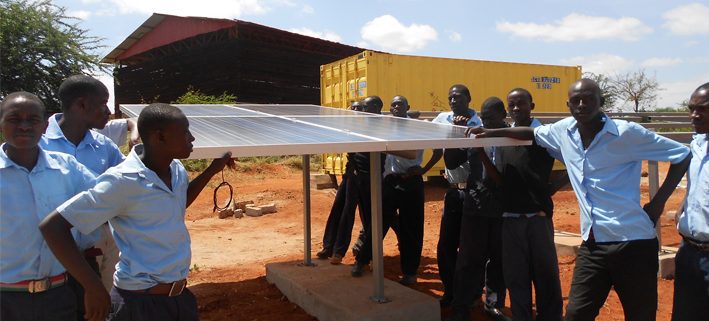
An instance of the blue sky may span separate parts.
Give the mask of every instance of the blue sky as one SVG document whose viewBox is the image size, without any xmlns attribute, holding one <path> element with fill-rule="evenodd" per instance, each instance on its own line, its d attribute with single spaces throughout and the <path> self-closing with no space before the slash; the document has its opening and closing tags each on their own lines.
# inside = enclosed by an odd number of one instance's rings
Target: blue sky
<svg viewBox="0 0 709 321">
<path fill-rule="evenodd" d="M 106 47 L 100 54 L 105 55 L 129 35 L 154 12 L 186 16 L 200 16 L 239 19 L 358 46 L 395 53 L 429 56 L 547 64 L 580 65 L 587 71 L 609 75 L 644 69 L 649 75 L 654 75 L 664 90 L 658 95 L 658 107 L 673 106 L 688 98 L 694 88 L 709 80 L 709 1 L 655 0 L 601 0 L 589 1 L 563 0 L 510 1 L 414 0 L 328 1 L 302 0 L 54 0 L 56 4 L 67 8 L 69 14 L 83 19 L 82 25 L 91 35 L 104 38 Z"/>
</svg>

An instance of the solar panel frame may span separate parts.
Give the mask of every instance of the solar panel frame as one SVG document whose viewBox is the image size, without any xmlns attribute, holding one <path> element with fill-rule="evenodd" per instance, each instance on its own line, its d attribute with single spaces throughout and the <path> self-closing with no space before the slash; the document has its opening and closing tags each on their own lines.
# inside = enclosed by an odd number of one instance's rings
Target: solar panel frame
<svg viewBox="0 0 709 321">
<path fill-rule="evenodd" d="M 493 146 L 530 145 L 532 141 L 523 141 L 507 138 L 470 138 L 465 136 L 466 127 L 433 123 L 426 121 L 373 114 L 313 105 L 265 105 L 244 104 L 240 105 L 174 105 L 184 112 L 190 123 L 190 129 L 195 137 L 194 149 L 189 159 L 216 158 L 230 151 L 234 157 L 320 154 L 325 153 L 390 151 Z M 120 105 L 121 110 L 130 117 L 136 117 L 146 105 Z"/>
</svg>

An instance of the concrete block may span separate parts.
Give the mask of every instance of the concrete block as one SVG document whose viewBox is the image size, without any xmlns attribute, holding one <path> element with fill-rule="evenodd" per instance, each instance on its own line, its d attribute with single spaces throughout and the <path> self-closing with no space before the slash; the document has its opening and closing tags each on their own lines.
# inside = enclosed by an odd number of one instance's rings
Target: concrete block
<svg viewBox="0 0 709 321">
<path fill-rule="evenodd" d="M 261 205 L 257 206 L 262 210 L 262 214 L 268 214 L 277 212 L 276 207 L 277 206 L 273 203 L 268 203 L 270 204 Z"/>
<path fill-rule="evenodd" d="M 370 299 L 373 294 L 374 283 L 371 273 L 365 273 L 364 277 L 356 278 L 350 277 L 351 266 L 345 265 L 319 264 L 312 266 L 303 266 L 299 260 L 294 262 L 270 263 L 266 265 L 266 275 L 269 282 L 274 283 L 289 300 L 297 304 L 307 312 L 321 321 L 440 321 L 440 306 L 435 298 L 386 279 L 384 281 L 384 293 L 389 302 L 383 303 L 377 303 Z"/>
<path fill-rule="evenodd" d="M 244 214 L 247 216 L 254 217 L 262 216 L 263 214 L 261 208 L 253 206 L 246 206 Z"/>
<path fill-rule="evenodd" d="M 221 219 L 225 219 L 229 217 L 232 217 L 234 214 L 233 210 L 230 208 L 224 208 L 226 209 L 222 209 L 218 210 L 218 217 Z"/>
<path fill-rule="evenodd" d="M 235 211 L 234 209 L 234 218 L 242 218 L 244 215 L 244 210 L 240 209 L 236 209 Z"/>
<path fill-rule="evenodd" d="M 321 173 L 317 174 L 310 174 L 311 184 L 315 185 L 316 189 L 321 190 L 319 189 L 335 188 L 336 186 L 334 182 L 332 180 L 329 174 L 324 174 Z"/>
<path fill-rule="evenodd" d="M 254 202 L 250 200 L 246 200 L 248 201 L 241 201 L 235 202 L 233 208 L 236 209 L 241 209 L 245 211 L 247 205 L 251 205 L 255 203 Z"/>
<path fill-rule="evenodd" d="M 316 183 L 315 186 L 317 190 L 327 189 L 331 188 L 335 188 L 335 185 L 332 183 Z"/>
</svg>

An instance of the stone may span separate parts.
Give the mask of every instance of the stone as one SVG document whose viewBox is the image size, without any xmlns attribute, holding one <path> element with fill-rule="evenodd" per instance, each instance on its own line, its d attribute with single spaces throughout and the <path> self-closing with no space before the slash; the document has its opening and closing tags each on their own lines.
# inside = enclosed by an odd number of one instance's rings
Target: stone
<svg viewBox="0 0 709 321">
<path fill-rule="evenodd" d="M 222 209 L 218 210 L 218 217 L 221 219 L 225 219 L 229 217 L 233 217 L 234 215 L 234 211 L 230 208 L 224 208 L 226 209 Z"/>
<path fill-rule="evenodd" d="M 270 203 L 268 204 L 257 206 L 262 210 L 262 214 L 268 214 L 277 212 L 276 207 L 274 203 Z"/>
<path fill-rule="evenodd" d="M 233 216 L 235 217 L 233 218 L 242 218 L 244 215 L 244 210 L 240 209 L 237 209 L 232 212 L 234 212 Z"/>
<path fill-rule="evenodd" d="M 240 209 L 245 211 L 246 207 L 249 205 L 255 204 L 254 203 L 254 202 L 250 200 L 246 200 L 248 201 L 239 201 L 234 203 L 233 208 L 236 209 Z"/>
<path fill-rule="evenodd" d="M 264 214 L 263 213 L 260 207 L 250 206 L 246 206 L 244 214 L 247 216 L 254 217 L 262 216 Z"/>
</svg>

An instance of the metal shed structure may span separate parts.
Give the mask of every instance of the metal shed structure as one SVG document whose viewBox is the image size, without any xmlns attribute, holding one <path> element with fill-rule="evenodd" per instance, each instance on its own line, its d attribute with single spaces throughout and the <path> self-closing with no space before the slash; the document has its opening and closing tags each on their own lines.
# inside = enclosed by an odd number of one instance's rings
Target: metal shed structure
<svg viewBox="0 0 709 321">
<path fill-rule="evenodd" d="M 239 101 L 255 103 L 293 103 L 320 104 L 320 66 L 360 52 L 364 49 L 302 35 L 253 23 L 238 20 L 175 16 L 155 13 L 104 58 L 101 62 L 114 64 L 115 104 L 138 103 L 157 101 L 170 102 L 182 95 L 191 87 L 209 95 L 220 95 L 225 92 L 237 96 Z"/>
</svg>

